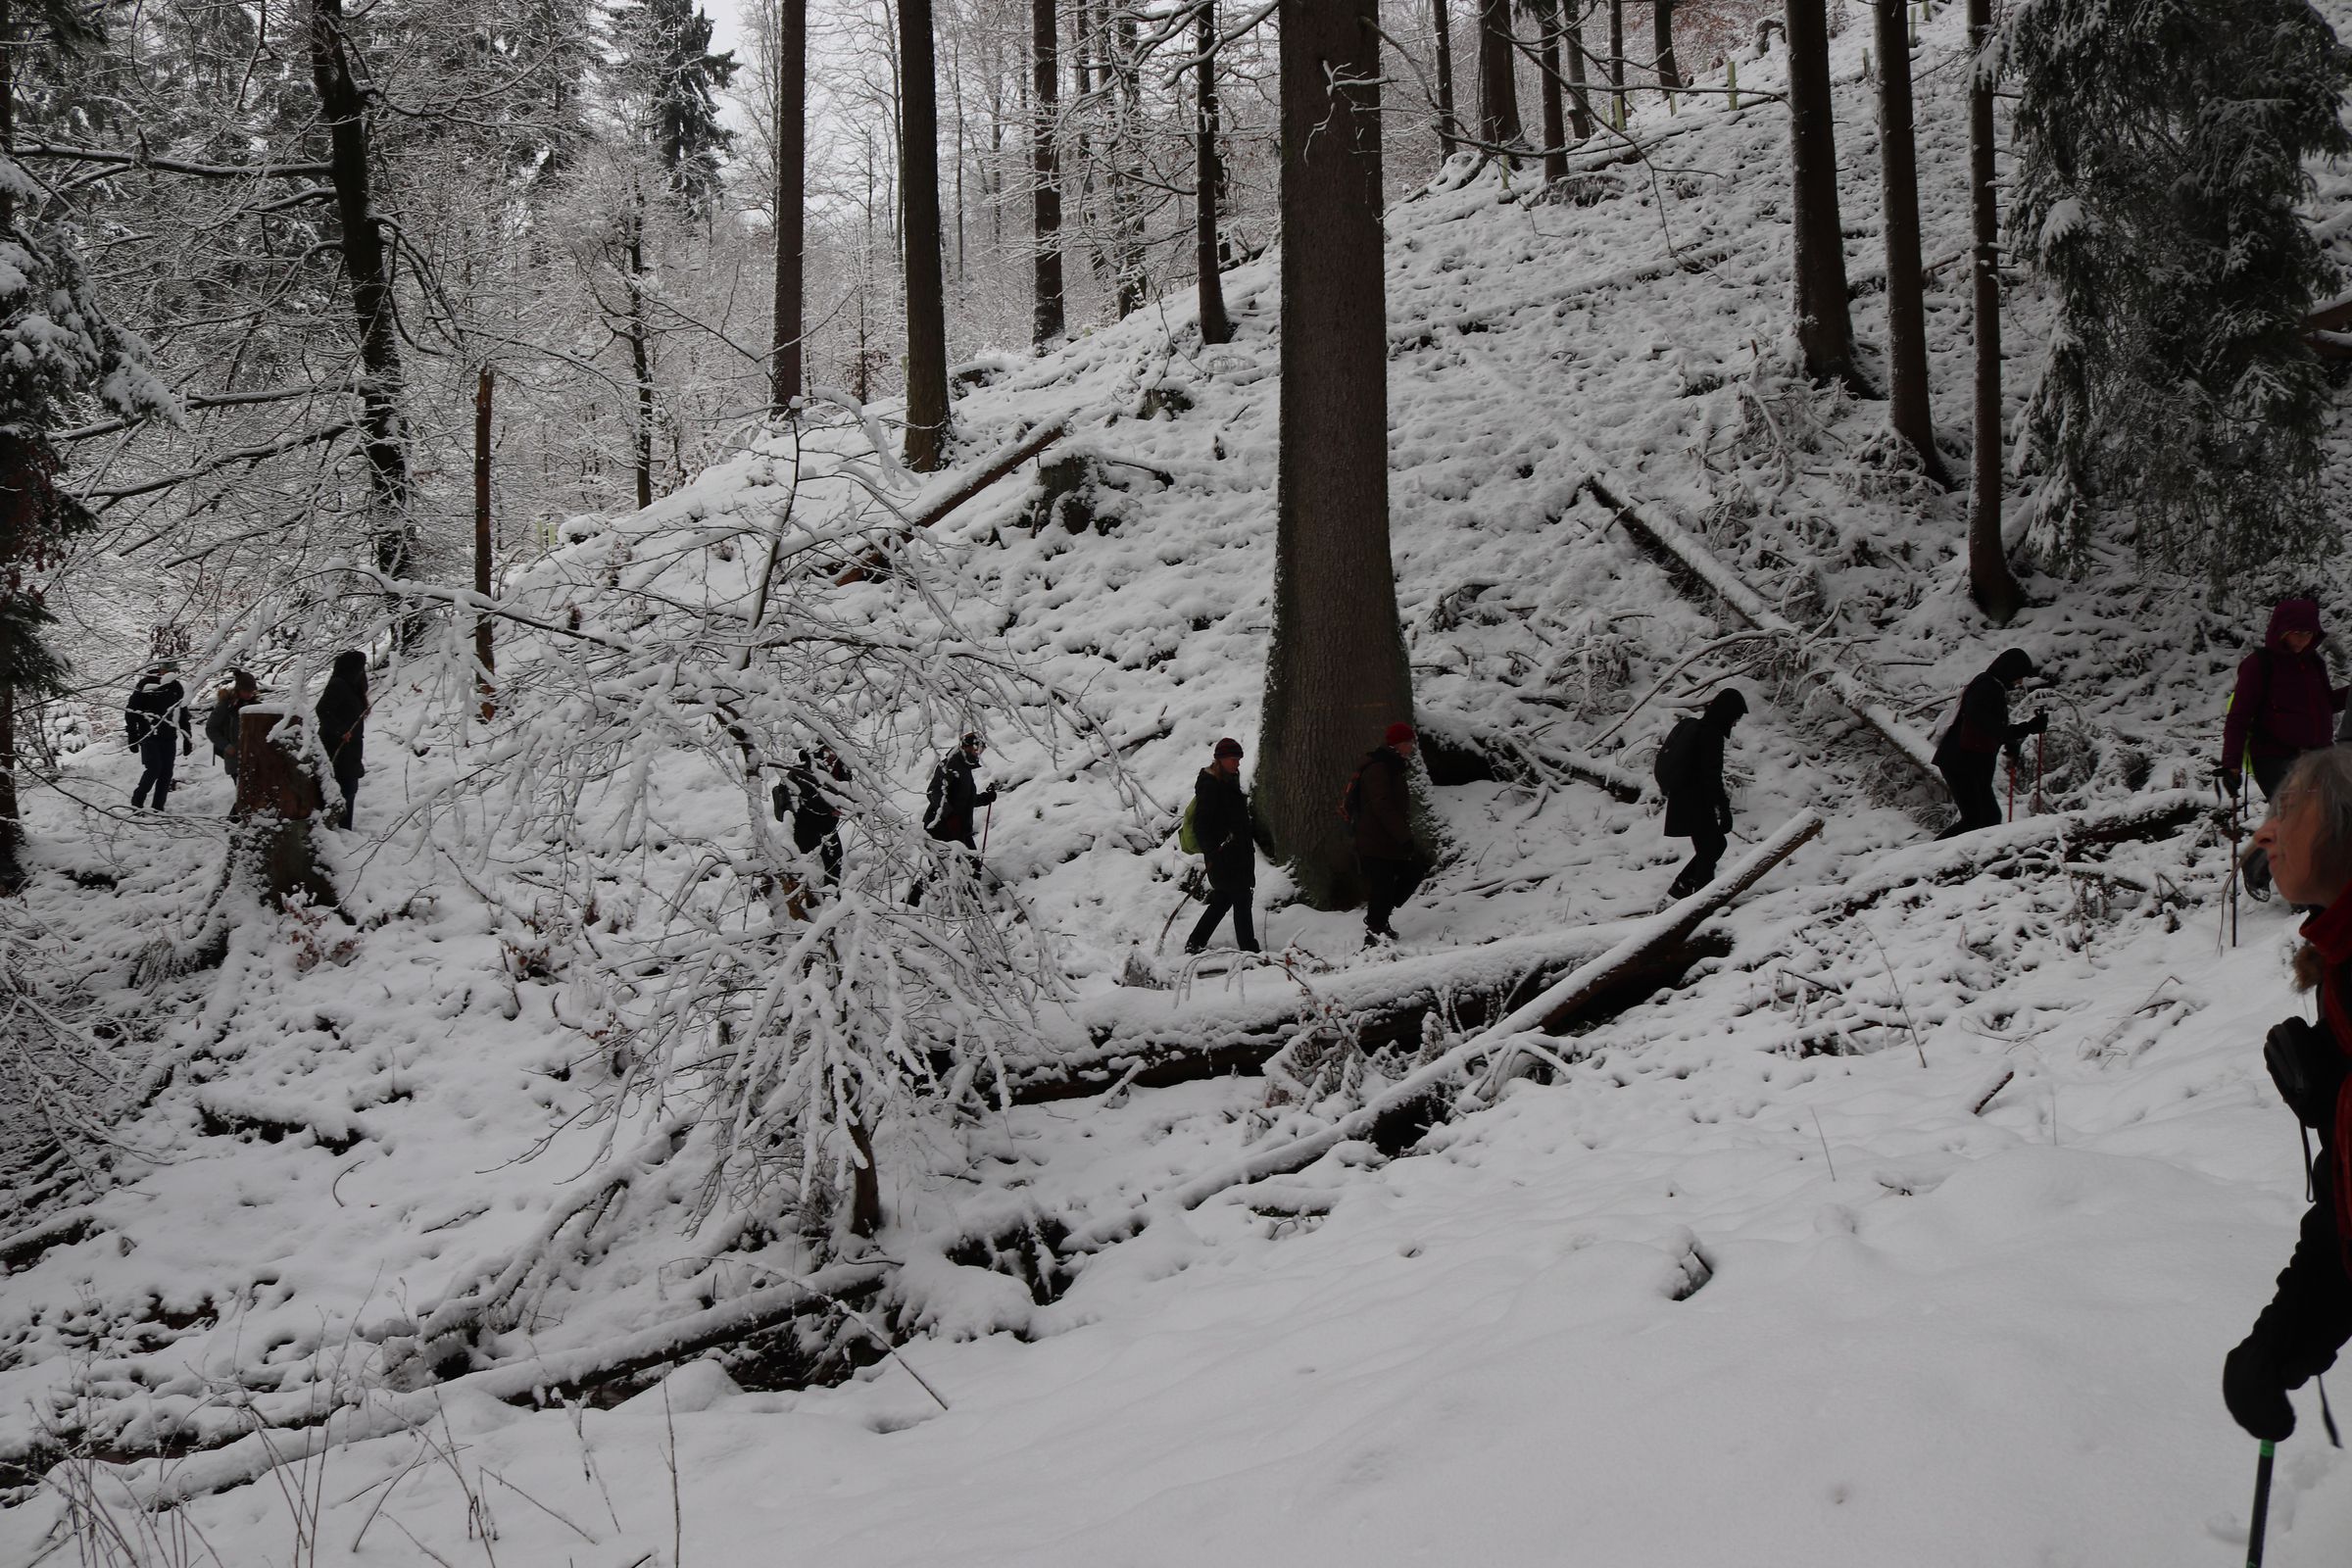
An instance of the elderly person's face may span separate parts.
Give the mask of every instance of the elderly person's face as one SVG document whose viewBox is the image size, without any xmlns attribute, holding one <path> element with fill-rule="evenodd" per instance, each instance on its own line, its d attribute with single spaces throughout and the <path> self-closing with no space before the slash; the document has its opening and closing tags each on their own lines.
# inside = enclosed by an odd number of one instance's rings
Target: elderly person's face
<svg viewBox="0 0 2352 1568">
<path fill-rule="evenodd" d="M 2288 631 L 2282 635 L 2282 640 L 2293 654 L 2300 655 L 2308 651 L 2314 643 L 2314 634 L 2305 630 Z"/>
<path fill-rule="evenodd" d="M 2283 792 L 2254 836 L 2254 845 L 2268 855 L 2274 881 L 2280 896 L 2290 904 L 2326 907 L 2344 892 L 2344 878 L 2329 876 L 2324 864 L 2340 858 L 2325 841 L 2326 815 L 2306 789 Z"/>
</svg>

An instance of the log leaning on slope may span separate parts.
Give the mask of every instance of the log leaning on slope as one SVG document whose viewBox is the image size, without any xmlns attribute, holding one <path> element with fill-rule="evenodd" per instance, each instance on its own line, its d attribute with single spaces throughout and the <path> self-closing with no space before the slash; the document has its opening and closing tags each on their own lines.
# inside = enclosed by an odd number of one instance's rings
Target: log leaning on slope
<svg viewBox="0 0 2352 1568">
<path fill-rule="evenodd" d="M 972 471 L 954 480 L 947 489 L 920 498 L 889 539 L 872 547 L 833 579 L 837 587 L 864 581 L 888 564 L 890 547 L 934 524 L 1067 436 L 1068 419 L 1050 420 L 990 455 Z"/>
</svg>

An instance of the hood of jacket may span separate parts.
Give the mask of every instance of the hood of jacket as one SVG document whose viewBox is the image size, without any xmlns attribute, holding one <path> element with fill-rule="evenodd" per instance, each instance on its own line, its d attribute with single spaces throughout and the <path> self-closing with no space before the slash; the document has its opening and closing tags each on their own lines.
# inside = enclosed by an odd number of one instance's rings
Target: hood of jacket
<svg viewBox="0 0 2352 1568">
<path fill-rule="evenodd" d="M 2288 633 L 2300 631 L 2311 634 L 2315 649 L 2326 636 L 2321 623 L 2319 604 L 2316 599 L 2304 597 L 2282 599 L 2273 608 L 2266 635 L 2266 645 L 2275 651 L 2286 652 L 2283 639 Z"/>
<path fill-rule="evenodd" d="M 2001 653 L 1988 667 L 1988 673 L 2004 683 L 2034 677 L 2037 672 L 2036 665 L 2031 656 L 2022 649 L 2010 648 Z"/>
<path fill-rule="evenodd" d="M 1737 689 L 1727 687 L 1713 697 L 1704 712 L 1704 721 L 1708 727 L 1727 734 L 1734 724 L 1749 711 L 1743 694 Z"/>
</svg>

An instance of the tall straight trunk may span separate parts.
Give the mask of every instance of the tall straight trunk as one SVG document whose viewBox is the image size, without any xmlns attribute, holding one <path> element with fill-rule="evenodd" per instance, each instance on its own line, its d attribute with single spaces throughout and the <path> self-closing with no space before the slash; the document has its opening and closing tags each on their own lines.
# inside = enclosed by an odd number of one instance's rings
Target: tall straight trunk
<svg viewBox="0 0 2352 1568">
<path fill-rule="evenodd" d="M 1684 85 L 1680 73 L 1673 40 L 1673 0 L 1653 0 L 1652 11 L 1653 49 L 1656 71 L 1661 88 L 1671 91 Z"/>
<path fill-rule="evenodd" d="M 0 894 L 13 895 L 22 890 L 23 878 L 20 857 L 23 834 L 20 812 L 16 720 L 17 685 L 12 668 L 0 668 Z M 13 159 L 15 135 L 14 101 L 14 66 L 17 47 L 16 26 L 11 0 L 0 0 L 0 151 Z M 0 234 L 12 234 L 16 208 L 13 191 L 0 186 Z"/>
<path fill-rule="evenodd" d="M 416 532 L 410 514 L 411 481 L 403 379 L 389 264 L 382 231 L 372 210 L 369 139 L 365 99 L 356 84 L 345 44 L 341 0 L 310 0 L 308 42 L 314 86 L 327 131 L 340 254 L 350 284 L 364 378 L 361 389 L 365 454 L 370 481 L 370 537 L 375 566 L 388 577 L 406 577 L 412 564 Z M 404 618 L 404 637 L 421 629 Z"/>
<path fill-rule="evenodd" d="M 1535 12 L 1540 26 L 1541 95 L 1544 178 L 1548 183 L 1564 180 L 1567 174 L 1566 136 L 1561 80 L 1559 11 L 1563 0 L 1540 0 Z"/>
<path fill-rule="evenodd" d="M 656 412 L 644 245 L 645 204 L 640 190 L 628 219 L 624 257 L 628 310 L 627 328 L 635 389 L 632 451 L 637 508 L 643 510 L 653 503 L 654 425 Z"/>
<path fill-rule="evenodd" d="M 955 144 L 954 176 L 956 278 L 959 292 L 967 276 L 965 173 L 967 162 L 967 133 L 963 95 L 963 72 L 961 68 L 959 34 L 951 33 L 952 49 L 949 74 L 956 127 Z"/>
<path fill-rule="evenodd" d="M 1970 181 L 1974 246 L 1973 260 L 1975 359 L 1973 481 L 1969 524 L 1970 594 L 1982 612 L 1996 624 L 2006 624 L 2024 605 L 2024 594 L 2010 568 L 2002 540 L 2002 432 L 1998 259 L 1998 210 L 1995 177 L 1993 80 L 1986 63 L 1991 37 L 1990 0 L 1968 0 L 1967 20 L 1973 54 L 1969 103 Z"/>
<path fill-rule="evenodd" d="M 1568 103 L 1571 129 L 1579 143 L 1589 140 L 1595 131 L 1588 87 L 1587 60 L 1582 0 L 1554 0 L 1565 9 L 1568 24 L 1565 37 L 1569 84 Z"/>
<path fill-rule="evenodd" d="M 1785 0 L 1792 182 L 1793 307 L 1805 372 L 1816 381 L 1842 380 L 1855 385 L 1845 271 L 1839 217 L 1825 0 Z"/>
<path fill-rule="evenodd" d="M 1271 631 L 1256 782 L 1259 807 L 1305 898 L 1325 907 L 1352 903 L 1362 893 L 1349 832 L 1334 808 L 1355 763 L 1393 721 L 1410 718 L 1411 683 L 1397 612 L 1388 515 L 1387 345 L 1382 217 L 1377 0 L 1280 0 L 1282 313 L 1276 555 Z"/>
<path fill-rule="evenodd" d="M 806 163 L 807 0 L 780 0 L 775 108 L 776 176 L 776 215 L 771 351 L 771 408 L 778 416 L 784 415 L 805 384 L 803 344 L 804 332 Z"/>
<path fill-rule="evenodd" d="M 1456 111 L 1450 27 L 1450 0 L 1431 0 L 1433 29 L 1436 54 L 1436 83 L 1439 113 L 1438 129 L 1443 157 L 1450 157 L 1455 150 L 1459 137 L 1459 122 Z"/>
<path fill-rule="evenodd" d="M 1921 245 L 1907 0 L 1871 0 L 1880 61 L 1878 105 L 1882 166 L 1891 428 L 1916 450 L 1924 471 L 1937 484 L 1948 488 L 1950 481 L 1934 440 L 1925 335 Z"/>
<path fill-rule="evenodd" d="M 1055 0 L 1031 0 L 1031 87 L 1032 91 L 1031 155 L 1033 240 L 1033 345 L 1042 353 L 1065 332 L 1061 192 L 1055 136 L 1058 106 L 1058 43 Z"/>
<path fill-rule="evenodd" d="M 1610 85 L 1610 122 L 1613 127 L 1622 131 L 1628 120 L 1625 86 L 1625 52 L 1623 0 L 1609 0 L 1607 8 L 1608 31 L 1608 50 L 1607 74 Z"/>
<path fill-rule="evenodd" d="M 902 84 L 901 200 L 905 218 L 906 381 L 905 463 L 914 472 L 936 471 L 944 462 L 950 413 L 948 388 L 940 202 L 932 0 L 899 0 Z"/>
<path fill-rule="evenodd" d="M 1479 0 L 1479 36 L 1478 43 L 1480 140 L 1490 149 L 1522 147 L 1524 136 L 1517 105 L 1515 83 L 1515 47 L 1511 33 L 1510 0 Z"/>
<path fill-rule="evenodd" d="M 1218 104 L 1216 85 L 1217 25 L 1215 0 L 1201 0 L 1197 22 L 1197 45 L 1196 238 L 1200 328 L 1203 345 L 1214 346 L 1228 342 L 1233 334 L 1221 287 L 1218 200 L 1222 174 L 1217 147 Z"/>
<path fill-rule="evenodd" d="M 1114 225 L 1113 240 L 1116 313 L 1121 318 L 1143 308 L 1147 293 L 1141 190 L 1143 167 L 1141 85 L 1136 14 L 1131 0 L 1108 0 L 1112 16 L 1108 44 L 1115 133 L 1110 146 L 1110 191 Z"/>
</svg>

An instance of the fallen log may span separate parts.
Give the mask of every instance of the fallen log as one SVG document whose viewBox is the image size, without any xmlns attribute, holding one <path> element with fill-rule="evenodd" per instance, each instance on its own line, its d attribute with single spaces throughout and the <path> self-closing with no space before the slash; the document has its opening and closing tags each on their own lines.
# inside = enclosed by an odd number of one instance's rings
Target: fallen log
<svg viewBox="0 0 2352 1568">
<path fill-rule="evenodd" d="M 1845 878 L 1815 905 L 1814 914 L 1852 912 L 1905 886 L 1926 882 L 1944 883 L 1968 880 L 2027 852 L 2045 851 L 2065 861 L 2075 847 L 2167 838 L 2216 808 L 2208 798 L 2186 789 L 2152 793 L 2081 809 L 2020 819 L 1953 838 L 1907 846 L 1882 854 L 1856 875 Z"/>
<path fill-rule="evenodd" d="M 1923 735 L 1897 717 L 1880 697 L 1846 670 L 1807 650 L 1804 632 L 1776 612 L 1729 566 L 1658 508 L 1636 500 L 1625 481 L 1593 461 L 1589 466 L 1588 487 L 1639 538 L 1671 558 L 1722 599 L 1731 610 L 1754 629 L 1782 634 L 1808 669 L 1839 703 L 1931 779 L 1939 779 L 1931 745 Z"/>
<path fill-rule="evenodd" d="M 1496 760 L 1525 777 L 1539 779 L 1562 774 L 1598 787 L 1623 803 L 1639 802 L 1645 790 L 1642 778 L 1579 750 L 1537 740 L 1504 727 L 1480 722 L 1465 714 L 1431 708 L 1415 713 L 1426 748 L 1433 743 L 1474 752 L 1494 764 Z"/>
<path fill-rule="evenodd" d="M 864 581 L 887 564 L 890 549 L 921 530 L 929 528 L 1016 469 L 1024 463 L 1039 456 L 1067 435 L 1070 421 L 1065 417 L 1045 422 L 990 455 L 970 471 L 948 480 L 945 487 L 919 496 L 889 539 L 872 545 L 858 560 L 835 576 L 834 585 L 839 587 Z"/>
</svg>

